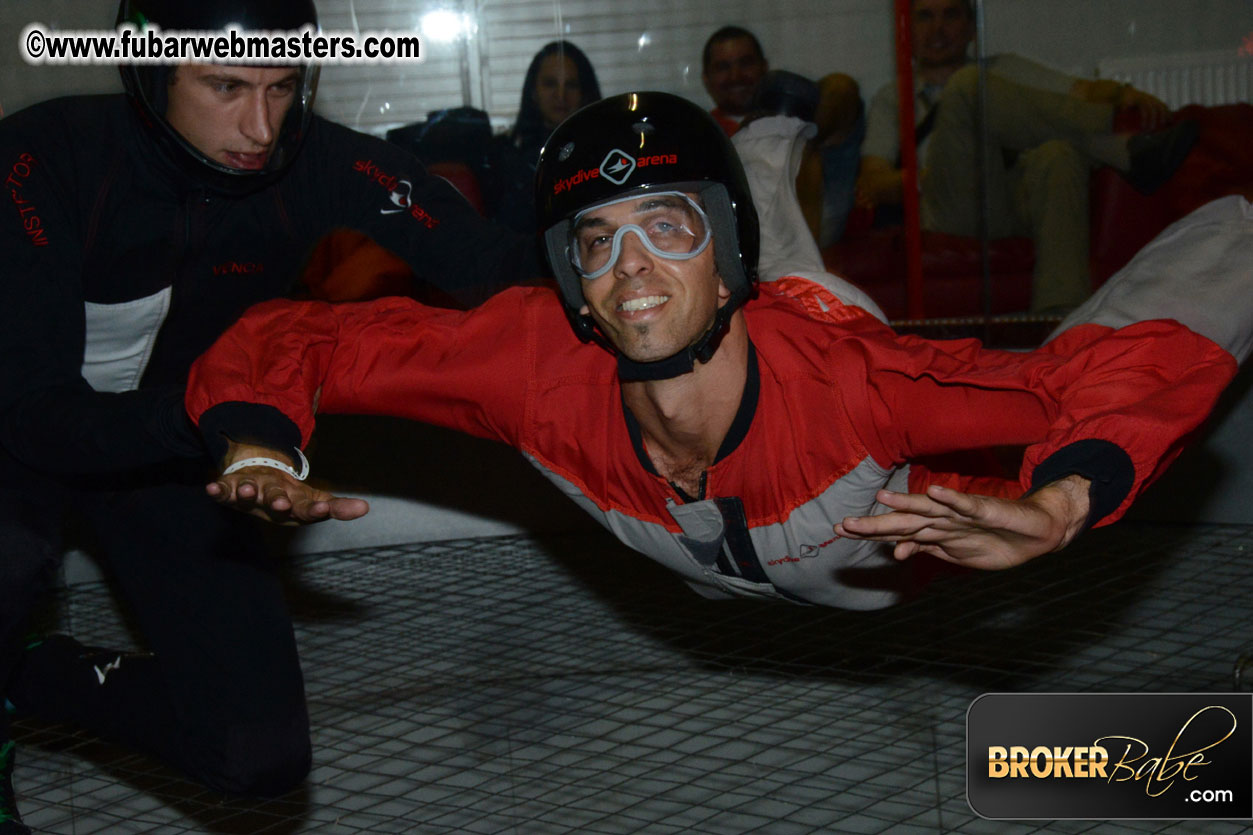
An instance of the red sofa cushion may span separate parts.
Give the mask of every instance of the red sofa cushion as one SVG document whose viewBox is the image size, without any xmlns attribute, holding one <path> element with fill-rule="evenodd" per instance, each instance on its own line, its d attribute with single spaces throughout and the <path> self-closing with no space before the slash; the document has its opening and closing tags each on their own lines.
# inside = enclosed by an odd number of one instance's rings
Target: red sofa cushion
<svg viewBox="0 0 1253 835">
<path fill-rule="evenodd" d="M 1204 204 L 1229 194 L 1240 194 L 1253 200 L 1253 105 L 1242 103 L 1210 107 L 1189 105 L 1176 112 L 1172 120 L 1195 119 L 1201 124 L 1198 141 L 1175 175 L 1156 193 L 1146 196 L 1137 192 L 1112 169 L 1101 169 L 1094 173 L 1091 197 L 1092 217 L 1091 258 L 1094 286 L 1098 286 L 1130 260 L 1132 256 L 1170 224 Z M 1135 127 L 1121 119 L 1117 126 L 1124 129 Z"/>
<path fill-rule="evenodd" d="M 829 271 L 852 281 L 867 292 L 882 308 L 889 319 L 901 319 L 907 316 L 904 231 L 901 226 L 871 230 L 860 237 L 847 238 L 823 251 L 824 263 Z M 927 317 L 950 317 L 974 315 L 982 312 L 980 242 L 976 239 L 922 231 L 922 263 L 924 286 L 924 310 Z M 991 242 L 992 310 L 994 314 L 1023 310 L 1029 305 L 1034 252 L 1030 238 L 1009 238 Z"/>
</svg>

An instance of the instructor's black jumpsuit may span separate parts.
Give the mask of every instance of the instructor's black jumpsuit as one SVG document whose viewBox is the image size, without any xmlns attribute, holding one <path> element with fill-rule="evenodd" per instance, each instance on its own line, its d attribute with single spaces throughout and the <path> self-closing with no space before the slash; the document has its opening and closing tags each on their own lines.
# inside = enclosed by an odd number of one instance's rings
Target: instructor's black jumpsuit
<svg viewBox="0 0 1253 835">
<path fill-rule="evenodd" d="M 536 273 L 532 243 L 484 223 L 455 191 L 395 146 L 314 117 L 297 158 L 277 182 L 243 197 L 213 193 L 184 171 L 144 126 L 126 96 L 70 97 L 45 103 L 0 120 L 0 539 L 0 689 L 22 710 L 71 721 L 159 756 L 219 791 L 267 793 L 285 790 L 304 777 L 310 762 L 308 719 L 292 630 L 271 565 L 249 518 L 211 503 L 202 492 L 209 469 L 199 438 L 183 413 L 183 388 L 191 362 L 252 303 L 290 294 L 313 243 L 337 227 L 362 231 L 409 263 L 417 278 L 466 304 Z M 52 641 L 18 659 L 25 620 L 62 558 L 62 526 L 67 513 L 85 523 L 92 545 L 123 593 L 154 657 L 133 657 L 108 670 L 116 654 L 82 657 L 78 644 Z M 7 737 L 7 719 L 0 710 L 0 741 Z"/>
</svg>

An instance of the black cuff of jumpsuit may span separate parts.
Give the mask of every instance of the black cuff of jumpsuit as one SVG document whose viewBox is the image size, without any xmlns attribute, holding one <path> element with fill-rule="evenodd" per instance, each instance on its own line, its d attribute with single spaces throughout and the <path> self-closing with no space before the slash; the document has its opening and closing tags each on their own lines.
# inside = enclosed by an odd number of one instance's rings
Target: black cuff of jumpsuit
<svg viewBox="0 0 1253 835">
<path fill-rule="evenodd" d="M 202 413 L 199 423 L 200 431 L 214 463 L 221 463 L 227 451 L 229 441 L 263 446 L 285 453 L 294 463 L 299 460 L 297 453 L 301 439 L 300 430 L 294 422 L 279 410 L 269 405 L 234 401 L 219 404 Z"/>
<path fill-rule="evenodd" d="M 159 405 L 148 413 L 146 417 L 148 430 L 161 446 L 176 456 L 186 458 L 198 458 L 206 453 L 200 433 L 187 414 L 184 404 L 184 391 L 182 387 L 172 386 L 159 395 L 160 399 Z"/>
<path fill-rule="evenodd" d="M 1135 473 L 1134 466 L 1128 454 L 1116 444 L 1104 440 L 1088 439 L 1069 444 L 1052 454 L 1037 466 L 1032 475 L 1032 484 L 1029 494 L 1051 483 L 1070 475 L 1078 475 L 1090 480 L 1089 497 L 1089 513 L 1084 525 L 1085 530 L 1117 509 L 1129 494 L 1134 483 Z"/>
</svg>

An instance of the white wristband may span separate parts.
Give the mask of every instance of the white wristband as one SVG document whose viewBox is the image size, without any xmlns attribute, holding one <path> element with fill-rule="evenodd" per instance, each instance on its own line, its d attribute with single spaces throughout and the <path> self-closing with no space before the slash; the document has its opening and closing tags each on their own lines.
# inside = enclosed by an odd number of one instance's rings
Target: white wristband
<svg viewBox="0 0 1253 835">
<path fill-rule="evenodd" d="M 301 464 L 300 472 L 280 461 L 265 457 L 256 457 L 244 459 L 231 464 L 222 472 L 222 476 L 229 475 L 249 466 L 262 466 L 277 469 L 290 475 L 299 481 L 303 481 L 308 477 L 310 469 L 309 461 L 300 449 L 296 447 L 296 452 Z"/>
</svg>

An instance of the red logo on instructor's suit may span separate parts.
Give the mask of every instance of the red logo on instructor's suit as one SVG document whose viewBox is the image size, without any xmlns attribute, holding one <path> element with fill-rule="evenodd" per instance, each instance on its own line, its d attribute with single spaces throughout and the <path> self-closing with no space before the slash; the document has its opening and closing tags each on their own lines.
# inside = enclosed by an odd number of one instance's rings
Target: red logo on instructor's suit
<svg viewBox="0 0 1253 835">
<path fill-rule="evenodd" d="M 34 246 L 47 246 L 49 242 L 45 234 L 45 229 L 37 208 L 24 192 L 24 187 L 32 172 L 38 164 L 30 153 L 21 153 L 11 166 L 4 184 L 10 191 L 10 197 L 17 209 L 23 231 Z"/>
<path fill-rule="evenodd" d="M 413 185 L 411 181 L 386 172 L 371 160 L 357 160 L 353 166 L 353 170 L 365 176 L 388 191 L 388 205 L 380 209 L 380 214 L 406 214 L 425 225 L 429 229 L 434 229 L 441 221 L 428 213 L 425 208 L 413 202 L 412 197 Z"/>
<path fill-rule="evenodd" d="M 213 266 L 212 271 L 215 276 L 234 275 L 248 275 L 264 273 L 264 264 L 260 262 L 241 262 L 231 261 L 225 263 Z"/>
</svg>

